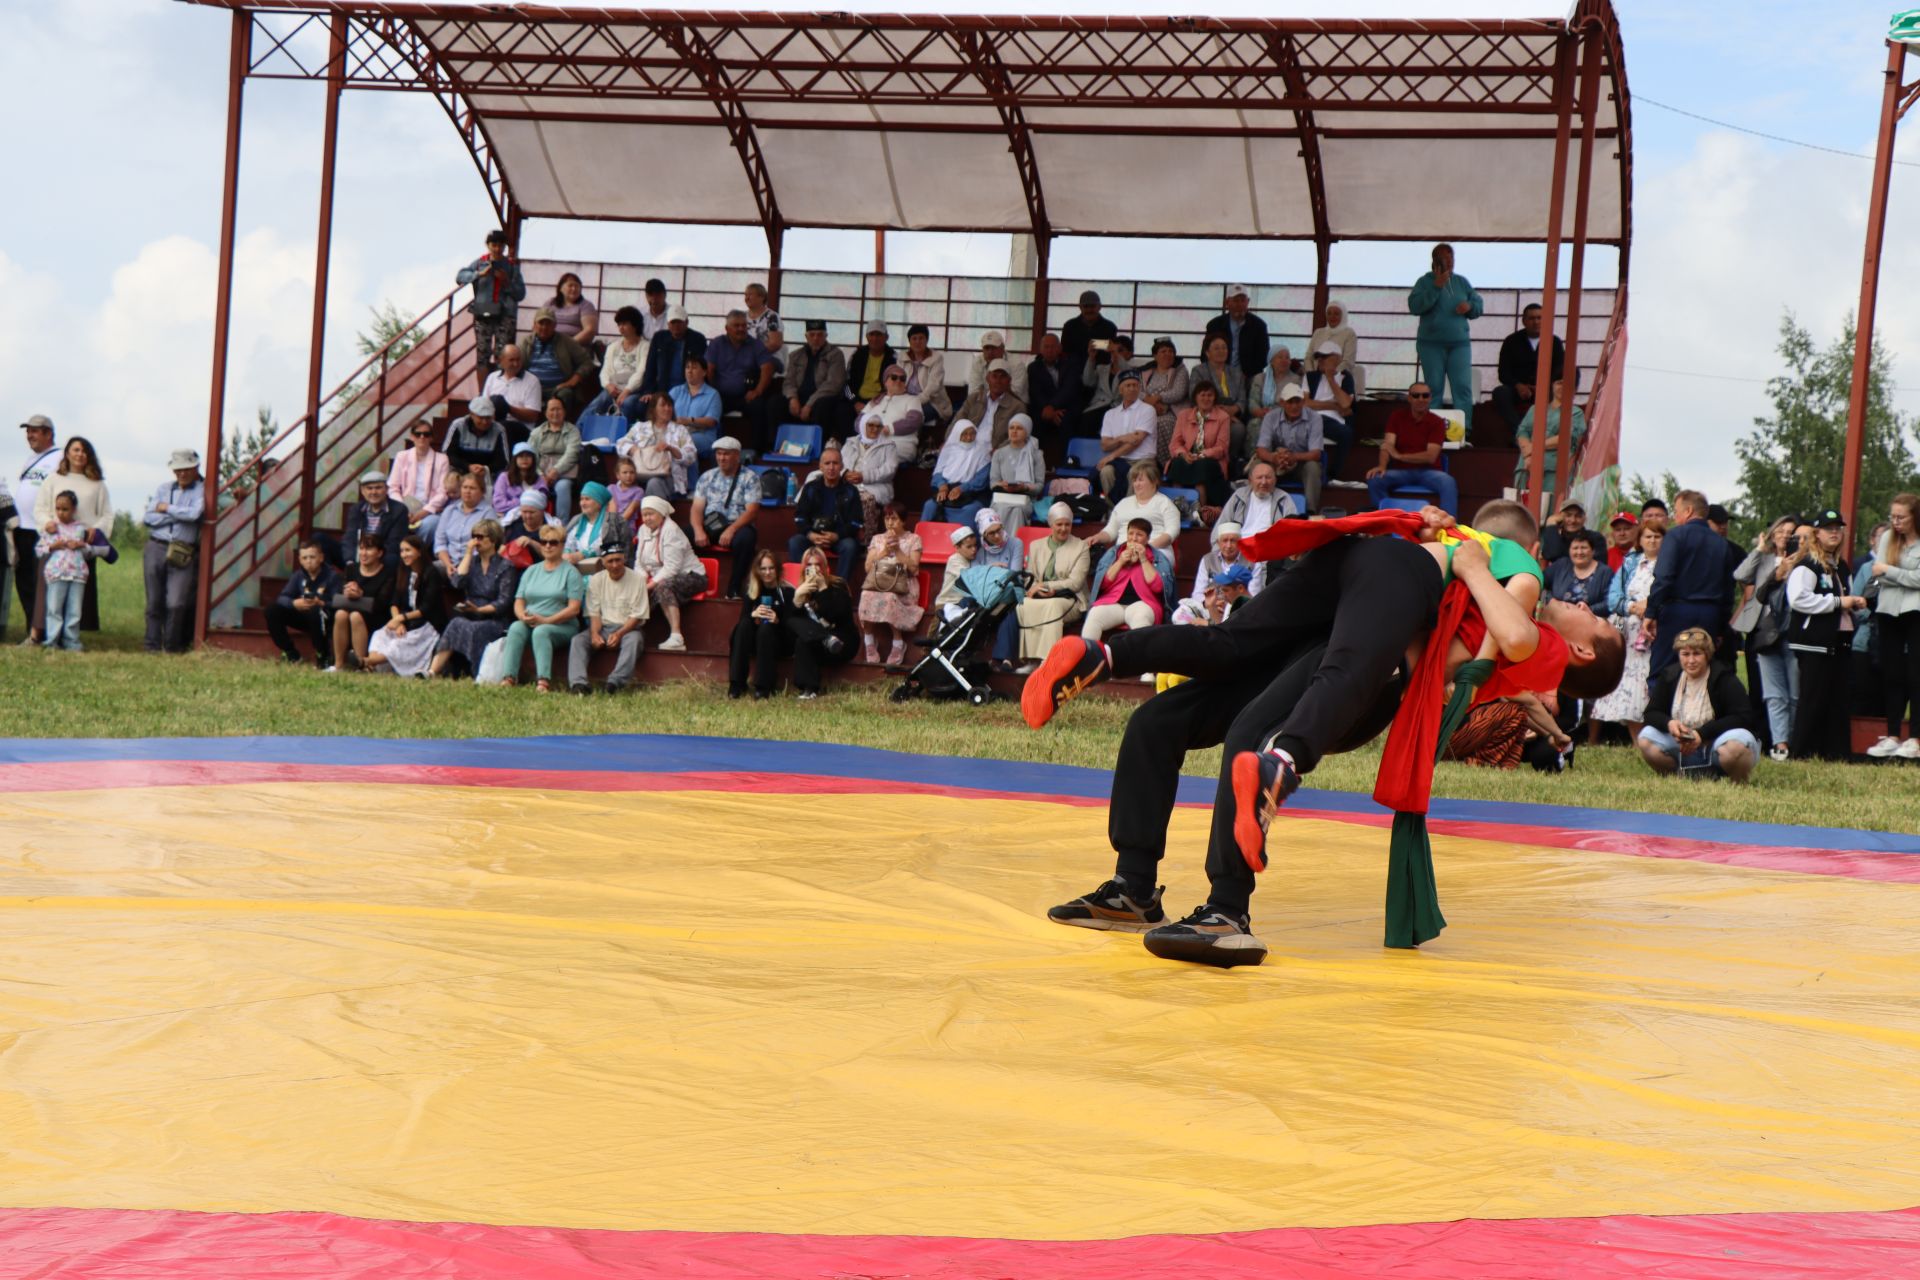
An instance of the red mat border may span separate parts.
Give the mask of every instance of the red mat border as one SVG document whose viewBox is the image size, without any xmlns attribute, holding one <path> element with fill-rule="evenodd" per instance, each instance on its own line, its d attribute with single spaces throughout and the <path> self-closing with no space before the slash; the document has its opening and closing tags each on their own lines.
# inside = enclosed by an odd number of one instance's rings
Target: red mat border
<svg viewBox="0 0 1920 1280">
<path fill-rule="evenodd" d="M 1196 1277 L 1283 1277 L 1289 1280 L 1446 1280 L 1611 1280 L 1628 1274 L 1703 1280 L 1754 1280 L 1755 1276 L 1863 1280 L 1920 1274 L 1920 1208 L 1873 1212 L 1778 1213 L 1487 1220 L 1073 1241 L 592 1230 L 373 1220 L 321 1213 L 254 1214 L 72 1209 L 0 1210 L 0 1280 L 140 1277 L 145 1280 L 392 1280 L 397 1277 L 459 1277 L 463 1280 L 636 1280 L 661 1276 L 739 1280 L 1120 1280 L 1192 1280 Z"/>
<path fill-rule="evenodd" d="M 932 795 L 1104 807 L 1105 799 L 936 785 L 904 780 L 776 772 L 619 773 L 406 764 L 337 765 L 257 761 L 106 761 L 0 765 L 0 794 L 140 787 L 236 785 L 295 782 L 498 787 L 565 792 L 634 792 L 711 791 L 750 794 Z M 1698 861 L 1757 869 L 1896 883 L 1920 883 L 1920 855 L 1737 843 L 1514 823 L 1436 818 L 1429 823 L 1434 834 L 1641 857 Z M 1318 810 L 1290 813 L 1281 816 L 1387 828 L 1392 815 Z"/>
</svg>

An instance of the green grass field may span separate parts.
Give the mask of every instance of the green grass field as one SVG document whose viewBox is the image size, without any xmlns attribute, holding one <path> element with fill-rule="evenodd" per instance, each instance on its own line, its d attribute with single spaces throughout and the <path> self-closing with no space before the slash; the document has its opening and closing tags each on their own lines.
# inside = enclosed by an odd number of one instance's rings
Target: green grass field
<svg viewBox="0 0 1920 1280">
<path fill-rule="evenodd" d="M 320 735 L 447 738 L 650 732 L 833 742 L 939 755 L 1108 767 L 1131 703 L 1087 698 L 1040 734 L 1025 729 L 1011 703 L 980 709 L 950 703 L 891 704 L 884 686 L 848 686 L 814 703 L 728 701 L 719 685 L 694 680 L 642 689 L 616 699 L 540 695 L 529 689 L 479 688 L 466 681 L 409 681 L 319 672 L 215 652 L 164 658 L 140 652 L 143 602 L 136 554 L 105 570 L 100 583 L 104 633 L 86 638 L 89 652 L 75 655 L 0 645 L 0 682 L 12 734 L 33 737 Z M 1627 748 L 1582 748 L 1575 771 L 1558 777 L 1441 765 L 1433 789 L 1441 797 L 1545 803 L 1779 823 L 1920 832 L 1915 773 L 1902 766 L 1764 762 L 1750 787 L 1655 778 Z M 1375 748 L 1326 760 L 1310 779 L 1315 788 L 1370 792 L 1379 757 Z M 1190 757 L 1187 773 L 1211 777 L 1218 769 L 1217 751 Z M 23 635 L 16 607 L 7 639 Z"/>
</svg>

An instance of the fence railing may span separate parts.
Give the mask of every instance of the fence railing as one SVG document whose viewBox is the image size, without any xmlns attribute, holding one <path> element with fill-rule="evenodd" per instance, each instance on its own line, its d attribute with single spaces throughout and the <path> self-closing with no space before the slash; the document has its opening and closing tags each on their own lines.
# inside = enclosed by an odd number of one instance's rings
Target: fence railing
<svg viewBox="0 0 1920 1280">
<path fill-rule="evenodd" d="M 290 573 L 302 528 L 303 497 L 311 491 L 314 523 L 331 527 L 330 508 L 354 494 L 357 476 L 372 463 L 385 471 L 385 460 L 415 421 L 446 400 L 452 386 L 472 386 L 475 375 L 473 333 L 460 288 L 447 294 L 363 363 L 320 402 L 312 478 L 306 475 L 306 453 L 312 424 L 306 416 L 287 427 L 221 484 L 222 503 L 212 529 L 209 622 L 214 627 L 236 627 L 261 577 Z M 417 343 L 396 355 L 411 334 L 424 330 Z"/>
<path fill-rule="evenodd" d="M 928 324 L 932 348 L 948 353 L 948 373 L 957 383 L 988 330 L 1006 334 L 1010 352 L 1030 352 L 1034 287 L 1031 279 L 787 270 L 777 307 L 797 343 L 803 320 L 823 320 L 831 342 L 850 349 L 864 343 L 864 325 L 876 319 L 888 324 L 895 349 L 903 348 L 908 324 Z M 728 310 L 741 306 L 744 286 L 766 279 L 763 269 L 530 260 L 521 263 L 529 291 L 520 321 L 523 332 L 534 311 L 551 301 L 562 273 L 579 274 L 585 295 L 600 309 L 600 333 L 612 337 L 614 311 L 623 304 L 644 307 L 643 286 L 652 277 L 667 285 L 669 303 L 685 307 L 692 325 L 710 338 L 718 334 Z M 1054 332 L 1076 313 L 1079 294 L 1089 288 L 1101 294 L 1104 314 L 1145 353 L 1153 337 L 1171 337 L 1182 360 L 1196 360 L 1207 322 L 1222 312 L 1227 282 L 1190 282 L 1054 279 L 1050 281 L 1045 323 Z M 1401 389 L 1420 375 L 1414 344 L 1418 321 L 1405 306 L 1408 287 L 1332 286 L 1330 298 L 1345 305 L 1371 388 Z M 1500 343 L 1520 326 L 1523 307 L 1538 299 L 1539 288 L 1482 287 L 1484 314 L 1471 325 L 1474 367 L 1488 392 L 1494 384 Z M 1265 320 L 1274 341 L 1302 359 L 1313 327 L 1313 285 L 1249 284 L 1251 308 Z M 1581 388 L 1589 387 L 1615 304 L 1615 289 L 1582 290 L 1580 352 Z"/>
</svg>

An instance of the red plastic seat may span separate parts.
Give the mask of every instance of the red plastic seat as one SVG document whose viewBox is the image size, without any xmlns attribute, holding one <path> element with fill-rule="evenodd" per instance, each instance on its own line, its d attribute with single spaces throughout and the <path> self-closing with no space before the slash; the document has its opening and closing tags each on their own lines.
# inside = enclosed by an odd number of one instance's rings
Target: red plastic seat
<svg viewBox="0 0 1920 1280">
<path fill-rule="evenodd" d="M 701 557 L 700 562 L 705 572 L 707 581 L 707 588 L 690 599 L 701 600 L 720 597 L 720 570 L 717 558 Z"/>
</svg>

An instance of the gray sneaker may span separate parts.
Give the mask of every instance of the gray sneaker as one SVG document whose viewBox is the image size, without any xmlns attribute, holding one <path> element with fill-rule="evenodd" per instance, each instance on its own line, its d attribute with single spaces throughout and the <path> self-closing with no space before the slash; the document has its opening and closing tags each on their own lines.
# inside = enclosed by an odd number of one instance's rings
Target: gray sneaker
<svg viewBox="0 0 1920 1280">
<path fill-rule="evenodd" d="M 1158 957 L 1225 967 L 1260 964 L 1267 956 L 1267 946 L 1250 933 L 1250 922 L 1247 916 L 1233 914 L 1203 903 L 1183 920 L 1154 929 L 1145 934 L 1144 945 L 1149 952 Z"/>
<path fill-rule="evenodd" d="M 1164 923 L 1165 917 L 1160 903 L 1165 887 L 1155 889 L 1150 899 L 1142 901 L 1130 896 L 1115 880 L 1109 880 L 1088 894 L 1049 909 L 1048 918 L 1056 923 L 1097 930 L 1142 932 Z"/>
</svg>

